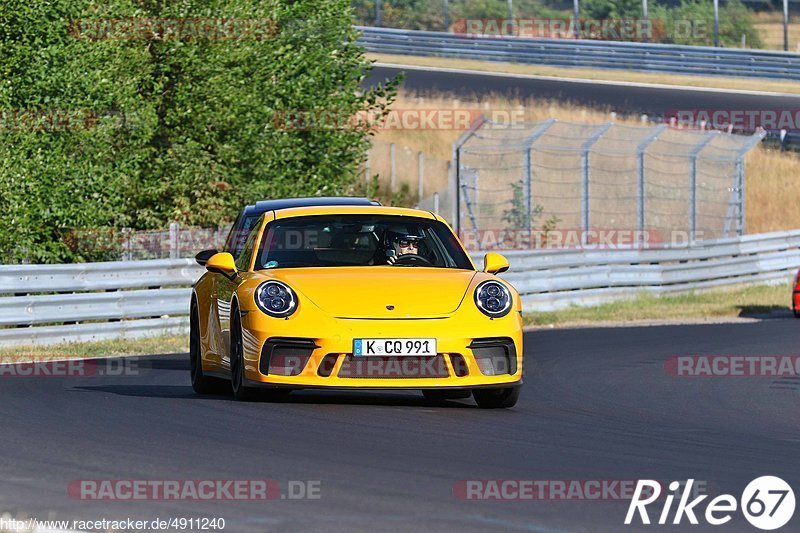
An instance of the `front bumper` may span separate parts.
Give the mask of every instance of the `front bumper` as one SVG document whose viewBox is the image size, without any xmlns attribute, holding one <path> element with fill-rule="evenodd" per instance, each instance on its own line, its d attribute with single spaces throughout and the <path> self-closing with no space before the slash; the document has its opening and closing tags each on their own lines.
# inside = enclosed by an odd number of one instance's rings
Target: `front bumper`
<svg viewBox="0 0 800 533">
<path fill-rule="evenodd" d="M 248 385 L 266 387 L 357 389 L 412 389 L 502 387 L 521 385 L 523 370 L 522 324 L 520 314 L 513 312 L 504 318 L 491 320 L 479 313 L 456 315 L 441 318 L 376 320 L 331 318 L 320 314 L 314 319 L 278 320 L 256 313 L 247 313 L 242 320 L 244 335 L 245 378 Z M 353 357 L 353 340 L 357 338 L 411 338 L 437 338 L 437 356 L 433 358 L 405 357 Z"/>
</svg>

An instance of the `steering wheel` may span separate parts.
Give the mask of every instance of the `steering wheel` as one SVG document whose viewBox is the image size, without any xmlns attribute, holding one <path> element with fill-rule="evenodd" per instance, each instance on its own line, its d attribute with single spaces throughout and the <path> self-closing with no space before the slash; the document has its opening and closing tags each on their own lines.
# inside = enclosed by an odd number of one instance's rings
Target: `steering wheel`
<svg viewBox="0 0 800 533">
<path fill-rule="evenodd" d="M 432 263 L 426 258 L 416 254 L 404 254 L 399 256 L 398 256 L 394 264 L 395 265 L 411 265 L 432 266 Z"/>
</svg>

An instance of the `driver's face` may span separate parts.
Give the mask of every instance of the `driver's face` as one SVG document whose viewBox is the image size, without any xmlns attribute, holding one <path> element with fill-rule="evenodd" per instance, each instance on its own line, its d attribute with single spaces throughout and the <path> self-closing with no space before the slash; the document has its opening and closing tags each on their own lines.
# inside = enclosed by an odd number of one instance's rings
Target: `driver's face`
<svg viewBox="0 0 800 533">
<path fill-rule="evenodd" d="M 398 241 L 398 255 L 402 255 L 411 254 L 418 255 L 418 246 L 416 241 L 402 239 Z"/>
</svg>

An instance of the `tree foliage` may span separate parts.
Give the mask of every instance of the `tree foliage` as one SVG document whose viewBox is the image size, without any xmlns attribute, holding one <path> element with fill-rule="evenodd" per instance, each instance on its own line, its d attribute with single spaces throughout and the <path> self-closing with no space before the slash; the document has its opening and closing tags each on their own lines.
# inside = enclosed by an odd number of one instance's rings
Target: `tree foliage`
<svg viewBox="0 0 800 533">
<path fill-rule="evenodd" d="M 103 227 L 160 228 L 172 220 L 191 225 L 213 225 L 229 220 L 244 203 L 270 197 L 345 194 L 352 190 L 369 143 L 367 131 L 347 118 L 364 111 L 381 112 L 393 99 L 396 83 L 369 90 L 358 89 L 370 66 L 357 45 L 348 0 L 187 0 L 180 2 L 152 0 L 53 0 L 46 2 L 0 0 L 0 246 L 4 261 L 54 262 L 99 259 L 89 251 L 70 248 L 66 234 Z M 135 37 L 75 31 L 76 21 L 212 19 L 224 18 L 247 21 L 270 20 L 276 30 L 266 37 L 232 33 L 227 38 Z M 300 128 L 285 118 L 300 113 L 332 116 L 331 127 Z"/>
</svg>

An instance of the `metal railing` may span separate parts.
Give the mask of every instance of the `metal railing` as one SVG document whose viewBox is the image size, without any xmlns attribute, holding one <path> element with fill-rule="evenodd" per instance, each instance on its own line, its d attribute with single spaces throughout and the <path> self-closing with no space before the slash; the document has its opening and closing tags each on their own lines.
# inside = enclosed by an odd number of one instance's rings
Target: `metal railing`
<svg viewBox="0 0 800 533">
<path fill-rule="evenodd" d="M 0 346 L 49 344 L 185 333 L 188 329 L 189 287 L 204 270 L 189 259 L 57 265 L 3 265 L 0 270 Z M 773 282 L 788 279 L 800 266 L 800 230 L 716 240 L 692 246 L 655 249 L 606 250 L 598 249 L 515 251 L 507 253 L 512 269 L 502 276 L 515 286 L 521 295 L 524 309 L 529 312 L 552 310 L 574 305 L 586 306 L 633 297 L 639 293 L 662 294 L 757 282 Z M 481 254 L 472 254 L 478 267 L 482 266 Z"/>
<path fill-rule="evenodd" d="M 190 286 L 204 270 L 191 259 L 175 259 L 56 265 L 0 265 L 0 323 L 0 346 L 19 345 L 39 345 L 184 333 L 188 326 L 188 305 L 191 292 Z"/>
<path fill-rule="evenodd" d="M 444 57 L 572 67 L 614 69 L 681 74 L 691 74 L 795 80 L 800 80 L 800 54 L 786 52 L 624 42 L 520 38 L 516 37 L 472 37 L 451 33 L 367 27 L 358 26 L 361 33 L 359 41 L 368 51 L 377 53 Z"/>
</svg>

